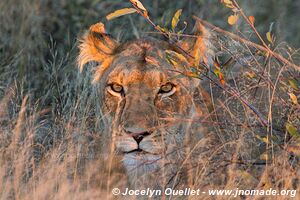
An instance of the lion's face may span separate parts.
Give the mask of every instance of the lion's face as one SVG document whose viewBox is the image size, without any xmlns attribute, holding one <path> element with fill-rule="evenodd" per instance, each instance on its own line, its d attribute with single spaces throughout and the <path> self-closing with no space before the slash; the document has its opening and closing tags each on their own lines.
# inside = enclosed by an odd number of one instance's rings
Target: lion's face
<svg viewBox="0 0 300 200">
<path fill-rule="evenodd" d="M 188 60 L 180 58 L 176 60 L 176 67 L 167 59 L 171 55 L 178 55 L 174 47 L 168 44 L 167 42 L 147 39 L 134 41 L 118 45 L 104 33 L 100 34 L 104 29 L 98 25 L 97 29 L 92 26 L 89 33 L 81 45 L 81 53 L 79 57 L 80 66 L 91 60 L 99 61 L 102 63 L 95 75 L 96 82 L 102 86 L 100 91 L 102 98 L 104 114 L 112 120 L 111 136 L 116 152 L 123 155 L 123 162 L 128 172 L 133 172 L 139 176 L 143 174 L 151 172 L 167 164 L 170 157 L 179 156 L 180 149 L 183 147 L 188 123 L 186 123 L 195 113 L 195 108 L 193 100 L 193 93 L 198 83 L 198 80 L 181 75 L 177 72 L 186 70 L 188 66 Z"/>
<path fill-rule="evenodd" d="M 155 168 L 160 161 L 165 155 L 178 150 L 183 143 L 185 128 L 184 123 L 180 123 L 182 119 L 190 115 L 193 105 L 191 92 L 194 87 L 194 81 L 188 77 L 179 78 L 175 78 L 178 73 L 173 72 L 174 69 L 166 60 L 165 48 L 159 47 L 157 42 L 151 41 L 139 40 L 131 43 L 117 55 L 111 66 L 111 70 L 105 79 L 104 98 L 105 106 L 104 104 L 105 113 L 109 113 L 113 120 L 113 140 L 115 144 L 117 152 L 124 154 L 124 165 L 129 168 L 134 167 L 138 164 L 143 165 L 144 168 Z"/>
</svg>

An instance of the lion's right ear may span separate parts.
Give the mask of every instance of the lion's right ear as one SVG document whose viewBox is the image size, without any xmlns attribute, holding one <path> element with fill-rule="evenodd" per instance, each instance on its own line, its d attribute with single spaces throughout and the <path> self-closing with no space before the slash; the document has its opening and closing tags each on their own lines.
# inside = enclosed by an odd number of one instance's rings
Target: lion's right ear
<svg viewBox="0 0 300 200">
<path fill-rule="evenodd" d="M 207 65 L 209 61 L 213 55 L 214 54 L 211 42 L 210 40 L 211 36 L 210 32 L 199 22 L 197 21 L 194 28 L 193 33 L 194 31 L 193 35 L 196 37 L 188 37 L 181 41 L 179 44 L 182 48 L 183 49 L 193 57 L 188 57 L 189 62 L 193 65 L 194 64 L 198 65 L 202 62 L 206 63 Z"/>
<path fill-rule="evenodd" d="M 114 52 L 118 45 L 118 42 L 113 39 L 106 33 L 105 28 L 103 23 L 99 23 L 92 25 L 89 30 L 83 37 L 80 41 L 80 45 L 79 46 L 80 52 L 77 61 L 79 69 L 82 71 L 85 64 L 89 62 L 94 61 L 101 63 L 101 67 L 104 72 L 106 70 L 102 68 L 108 68 L 112 59 Z"/>
</svg>

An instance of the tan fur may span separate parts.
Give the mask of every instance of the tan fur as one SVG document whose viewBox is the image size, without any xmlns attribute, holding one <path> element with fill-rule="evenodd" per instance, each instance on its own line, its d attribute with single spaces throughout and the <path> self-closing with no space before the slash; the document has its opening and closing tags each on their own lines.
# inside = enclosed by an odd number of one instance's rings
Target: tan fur
<svg viewBox="0 0 300 200">
<path fill-rule="evenodd" d="M 100 62 L 102 63 L 101 67 L 97 68 L 100 70 L 96 72 L 95 80 L 93 81 L 95 82 L 100 78 L 102 74 L 110 65 L 113 58 L 114 49 L 118 46 L 117 42 L 109 37 L 106 33 L 104 26 L 104 24 L 100 23 L 98 23 L 91 26 L 88 33 L 83 37 L 79 46 L 80 50 L 80 53 L 77 60 L 80 71 L 82 71 L 85 64 L 92 61 Z"/>
<path fill-rule="evenodd" d="M 110 118 L 112 122 L 111 133 L 112 141 L 114 141 L 115 151 L 123 156 L 123 163 L 127 171 L 131 185 L 141 187 L 149 186 L 153 187 L 157 184 L 169 182 L 169 180 L 162 180 L 158 174 L 164 173 L 168 179 L 175 173 L 180 163 L 174 164 L 184 157 L 187 140 L 193 139 L 194 143 L 203 137 L 201 125 L 191 123 L 195 116 L 200 117 L 204 110 L 198 105 L 199 101 L 194 101 L 194 92 L 198 90 L 199 80 L 188 77 L 176 78 L 179 72 L 187 72 L 191 66 L 207 60 L 209 44 L 207 40 L 209 36 L 205 29 L 197 24 L 198 37 L 184 40 L 178 44 L 195 59 L 184 54 L 176 47 L 165 42 L 152 39 L 144 39 L 118 44 L 106 34 L 103 24 L 100 23 L 92 26 L 81 42 L 78 63 L 80 70 L 90 61 L 95 61 L 99 63 L 95 73 L 94 83 L 101 85 L 101 93 L 103 105 L 103 111 L 106 117 Z M 160 88 L 169 82 L 174 86 L 169 93 L 162 93 Z M 111 87 L 112 83 L 123 87 L 122 93 L 116 93 Z M 135 136 L 143 137 L 141 141 L 137 142 Z M 141 149 L 142 153 L 134 150 Z M 153 178 L 149 182 L 149 177 Z M 196 58 L 198 63 L 194 62 Z"/>
</svg>

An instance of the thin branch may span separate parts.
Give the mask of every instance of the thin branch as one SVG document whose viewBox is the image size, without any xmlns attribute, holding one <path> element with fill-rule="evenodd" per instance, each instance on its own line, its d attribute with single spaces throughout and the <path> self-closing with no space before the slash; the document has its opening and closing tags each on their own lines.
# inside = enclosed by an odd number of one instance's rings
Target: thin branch
<svg viewBox="0 0 300 200">
<path fill-rule="evenodd" d="M 183 37 L 198 38 L 199 36 L 187 34 L 181 34 L 179 35 Z M 146 31 L 142 33 L 151 34 L 157 34 L 161 35 L 164 34 L 160 32 Z M 178 33 L 168 33 L 171 35 L 178 36 Z"/>
<path fill-rule="evenodd" d="M 276 135 L 280 135 L 280 131 L 276 130 L 269 124 L 267 119 L 252 105 L 237 91 L 229 85 L 225 83 L 226 84 L 225 87 L 216 81 L 214 80 L 209 76 L 205 74 L 202 74 L 204 77 L 208 79 L 211 83 L 224 91 L 232 96 L 237 98 L 238 99 L 252 111 L 258 118 L 263 125 L 268 128 L 272 129 L 272 130 Z M 168 70 L 171 71 L 176 72 L 181 74 L 184 75 L 184 73 L 177 70 Z M 196 78 L 200 79 L 200 77 L 193 77 Z M 213 73 L 212 70 L 211 73 Z"/>
<path fill-rule="evenodd" d="M 224 160 L 224 161 L 232 164 L 247 165 L 265 165 L 269 163 L 271 162 L 263 161 L 248 160 L 242 161 L 244 160 Z"/>
<path fill-rule="evenodd" d="M 263 45 L 268 51 L 272 51 L 264 41 L 254 26 L 254 25 L 245 14 L 242 10 L 238 4 L 235 0 L 232 0 L 232 2 L 233 4 L 240 13 L 242 16 L 250 26 L 257 36 Z"/>
<path fill-rule="evenodd" d="M 274 132 L 278 133 L 278 131 L 274 130 L 270 125 L 264 116 L 252 105 L 233 88 L 229 85 L 225 83 L 226 88 L 224 87 L 219 83 L 218 83 L 207 75 L 203 73 L 203 77 L 204 75 L 208 80 L 221 89 L 231 95 L 237 98 L 243 103 L 258 117 L 262 124 L 268 128 L 271 128 Z M 132 4 L 133 6 L 141 16 L 143 16 L 155 29 L 173 42 L 174 42 L 169 36 L 169 34 L 163 31 L 154 24 L 147 14 L 144 14 L 133 2 Z M 267 51 L 269 50 L 260 45 L 251 42 L 245 39 L 240 38 L 240 37 L 228 32 L 226 32 L 230 35 L 235 37 L 240 39 L 238 40 L 242 40 L 252 46 L 255 46 L 263 51 Z M 217 27 L 214 26 L 195 16 L 194 17 L 194 18 L 203 24 L 215 30 Z M 192 57 L 189 53 L 184 50 L 178 45 L 176 41 L 175 42 L 174 44 L 188 56 Z M 183 74 L 185 73 L 178 71 L 177 70 L 178 73 Z M 223 32 L 223 30 L 218 28 L 220 30 Z M 201 78 L 199 77 L 194 77 L 197 78 Z M 174 71 L 176 70 L 172 70 L 170 71 Z"/>
<path fill-rule="evenodd" d="M 150 23 L 154 28 L 156 30 L 164 35 L 172 44 L 176 45 L 177 48 L 181 51 L 188 56 L 193 59 L 194 57 L 191 55 L 180 46 L 178 45 L 178 41 L 173 39 L 174 38 L 169 37 L 169 33 L 167 33 L 159 28 L 149 17 L 149 16 L 144 14 L 135 4 L 135 3 L 131 1 L 132 5 L 136 10 L 138 14 L 139 14 L 149 22 L 147 23 Z"/>
<path fill-rule="evenodd" d="M 230 37 L 235 40 L 236 40 L 245 44 L 256 48 L 264 52 L 266 52 L 268 53 L 273 57 L 280 61 L 282 64 L 287 65 L 293 67 L 296 71 L 300 71 L 300 66 L 297 65 L 289 61 L 285 58 L 269 49 L 267 46 L 267 48 L 263 46 L 250 41 L 235 34 L 224 30 L 216 26 L 215 26 L 204 20 L 203 20 L 196 16 L 193 16 L 193 18 L 201 23 L 214 31 L 218 32 Z M 251 25 L 251 22 L 250 23 Z"/>
</svg>

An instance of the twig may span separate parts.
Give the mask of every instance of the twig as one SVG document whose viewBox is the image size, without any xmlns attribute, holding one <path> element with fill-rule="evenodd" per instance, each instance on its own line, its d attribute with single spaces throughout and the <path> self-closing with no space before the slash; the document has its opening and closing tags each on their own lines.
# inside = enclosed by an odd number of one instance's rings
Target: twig
<svg viewBox="0 0 300 200">
<path fill-rule="evenodd" d="M 144 14 L 135 4 L 135 3 L 131 1 L 132 5 L 136 10 L 138 14 L 139 14 L 149 22 L 154 28 L 156 30 L 164 35 L 172 44 L 176 45 L 177 48 L 181 51 L 188 56 L 193 59 L 194 57 L 191 55 L 180 46 L 178 45 L 178 41 L 173 39 L 174 38 L 169 37 L 169 34 L 162 30 L 156 25 L 155 24 L 149 17 L 149 16 Z"/>
<path fill-rule="evenodd" d="M 268 128 L 272 130 L 277 136 L 281 135 L 280 131 L 276 130 L 269 124 L 267 119 L 252 105 L 237 91 L 229 85 L 225 83 L 226 84 L 225 86 L 227 87 L 222 86 L 221 84 L 214 80 L 209 76 L 205 74 L 202 74 L 204 77 L 208 79 L 211 83 L 224 91 L 232 96 L 237 98 L 238 99 L 252 111 L 258 118 L 263 125 Z M 184 73 L 177 70 L 169 70 L 171 71 L 179 73 L 184 75 Z M 199 79 L 201 78 L 199 77 L 194 77 Z M 212 70 L 211 72 L 213 73 Z"/>
<path fill-rule="evenodd" d="M 285 58 L 269 49 L 267 46 L 267 48 L 263 46 L 250 41 L 235 34 L 224 30 L 216 26 L 215 26 L 204 20 L 203 20 L 196 16 L 193 16 L 193 18 L 201 23 L 214 31 L 221 33 L 230 37 L 235 40 L 236 40 L 245 44 L 256 48 L 264 52 L 266 52 L 270 54 L 270 55 L 278 60 L 283 64 L 293 67 L 296 71 L 300 71 L 300 66 L 296 65 L 297 64 L 292 63 Z M 250 23 L 251 25 L 251 22 Z"/>
<path fill-rule="evenodd" d="M 265 48 L 269 51 L 272 51 L 264 41 L 254 26 L 254 25 L 248 18 L 242 10 L 238 4 L 235 0 L 232 0 L 232 2 L 233 4 L 240 13 L 242 16 L 250 26 L 257 36 L 262 43 Z"/>
<path fill-rule="evenodd" d="M 183 37 L 198 38 L 199 36 L 187 34 L 181 34 L 179 35 Z M 146 31 L 142 33 L 151 34 L 160 34 L 160 35 L 164 33 L 159 32 L 147 31 Z M 178 36 L 178 33 L 170 33 L 168 34 Z"/>
<path fill-rule="evenodd" d="M 248 160 L 242 161 L 244 160 L 224 160 L 224 161 L 232 164 L 247 165 L 265 165 L 269 162 L 265 161 L 260 161 Z"/>
<path fill-rule="evenodd" d="M 249 108 L 253 111 L 254 114 L 258 117 L 262 124 L 268 128 L 272 129 L 274 132 L 278 133 L 278 131 L 274 130 L 270 125 L 264 116 L 252 105 L 233 88 L 229 85 L 225 83 L 226 88 L 221 85 L 205 74 L 203 74 L 209 81 L 229 94 L 237 98 Z M 142 16 L 159 32 L 169 39 L 174 42 L 169 36 L 169 34 L 163 31 L 156 26 L 152 21 L 147 14 L 144 14 L 133 2 L 132 4 L 133 6 L 141 16 Z M 228 34 L 235 37 L 236 39 L 239 38 L 238 40 L 241 40 L 248 44 L 252 46 L 255 46 L 263 51 L 268 51 L 267 49 L 260 45 L 251 42 L 247 40 L 228 32 L 226 33 Z M 215 30 L 216 30 L 217 27 L 208 23 L 193 15 L 194 19 L 195 19 L 199 21 L 203 24 Z M 188 56 L 192 57 L 193 58 L 189 53 L 184 50 L 175 42 L 174 44 Z M 175 71 L 181 74 L 185 74 L 184 73 L 179 71 L 173 70 L 169 70 L 171 71 Z M 218 28 L 220 30 L 223 32 L 223 30 Z M 201 78 L 199 77 L 194 77 L 197 78 Z M 211 71 L 210 71 L 210 72 L 214 73 Z"/>
</svg>

